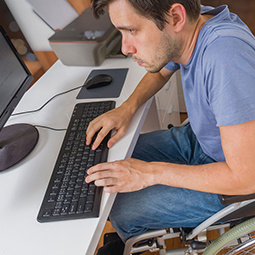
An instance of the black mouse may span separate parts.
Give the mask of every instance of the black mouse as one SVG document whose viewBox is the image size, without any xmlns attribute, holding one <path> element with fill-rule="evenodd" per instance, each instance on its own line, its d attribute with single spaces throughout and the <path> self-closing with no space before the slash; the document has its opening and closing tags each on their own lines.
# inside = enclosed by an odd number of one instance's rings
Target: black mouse
<svg viewBox="0 0 255 255">
<path fill-rule="evenodd" d="M 112 77 L 110 75 L 104 74 L 99 74 L 97 75 L 96 75 L 90 78 L 85 82 L 85 86 L 87 89 L 91 89 L 105 86 L 109 85 L 112 81 Z"/>
</svg>

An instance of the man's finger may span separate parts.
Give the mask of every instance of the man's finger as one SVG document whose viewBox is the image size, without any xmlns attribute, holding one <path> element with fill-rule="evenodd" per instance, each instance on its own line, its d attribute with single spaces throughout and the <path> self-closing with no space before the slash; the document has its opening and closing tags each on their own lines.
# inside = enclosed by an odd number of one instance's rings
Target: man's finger
<svg viewBox="0 0 255 255">
<path fill-rule="evenodd" d="M 110 128 L 110 130 L 106 128 L 102 128 L 96 135 L 95 139 L 93 143 L 92 148 L 94 150 L 100 145 L 103 140 L 108 134 L 111 130 Z"/>
</svg>

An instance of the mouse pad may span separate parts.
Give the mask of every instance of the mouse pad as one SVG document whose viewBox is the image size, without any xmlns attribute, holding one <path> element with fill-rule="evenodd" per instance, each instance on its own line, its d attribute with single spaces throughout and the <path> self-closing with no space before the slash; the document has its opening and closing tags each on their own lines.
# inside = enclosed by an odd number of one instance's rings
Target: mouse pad
<svg viewBox="0 0 255 255">
<path fill-rule="evenodd" d="M 82 87 L 76 99 L 83 99 L 104 98 L 115 98 L 119 97 L 120 94 L 125 81 L 128 70 L 128 68 L 123 68 L 119 69 L 100 69 L 92 70 L 85 82 L 92 77 L 99 74 L 107 74 L 112 76 L 112 81 L 109 85 L 97 88 L 89 89 L 85 88 L 87 87 Z"/>
</svg>

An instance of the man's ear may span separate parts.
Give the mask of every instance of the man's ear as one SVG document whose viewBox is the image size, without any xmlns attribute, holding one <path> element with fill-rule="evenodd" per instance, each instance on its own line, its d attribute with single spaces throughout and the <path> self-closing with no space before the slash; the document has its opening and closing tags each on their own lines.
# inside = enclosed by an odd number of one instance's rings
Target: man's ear
<svg viewBox="0 0 255 255">
<path fill-rule="evenodd" d="M 187 17 L 186 15 L 186 11 L 183 5 L 179 4 L 180 3 L 176 3 L 172 5 L 169 11 L 170 20 L 170 24 L 172 25 L 174 32 L 180 32 L 183 28 L 186 22 Z"/>
</svg>

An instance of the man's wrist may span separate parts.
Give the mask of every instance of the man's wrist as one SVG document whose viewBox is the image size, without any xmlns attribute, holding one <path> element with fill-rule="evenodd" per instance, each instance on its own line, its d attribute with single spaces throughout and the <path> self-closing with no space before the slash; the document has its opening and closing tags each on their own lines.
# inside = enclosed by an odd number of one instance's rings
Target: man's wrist
<svg viewBox="0 0 255 255">
<path fill-rule="evenodd" d="M 125 112 L 130 113 L 128 114 L 134 115 L 138 108 L 136 105 L 136 104 L 130 102 L 130 101 L 126 101 L 120 106 L 125 109 Z"/>
</svg>

